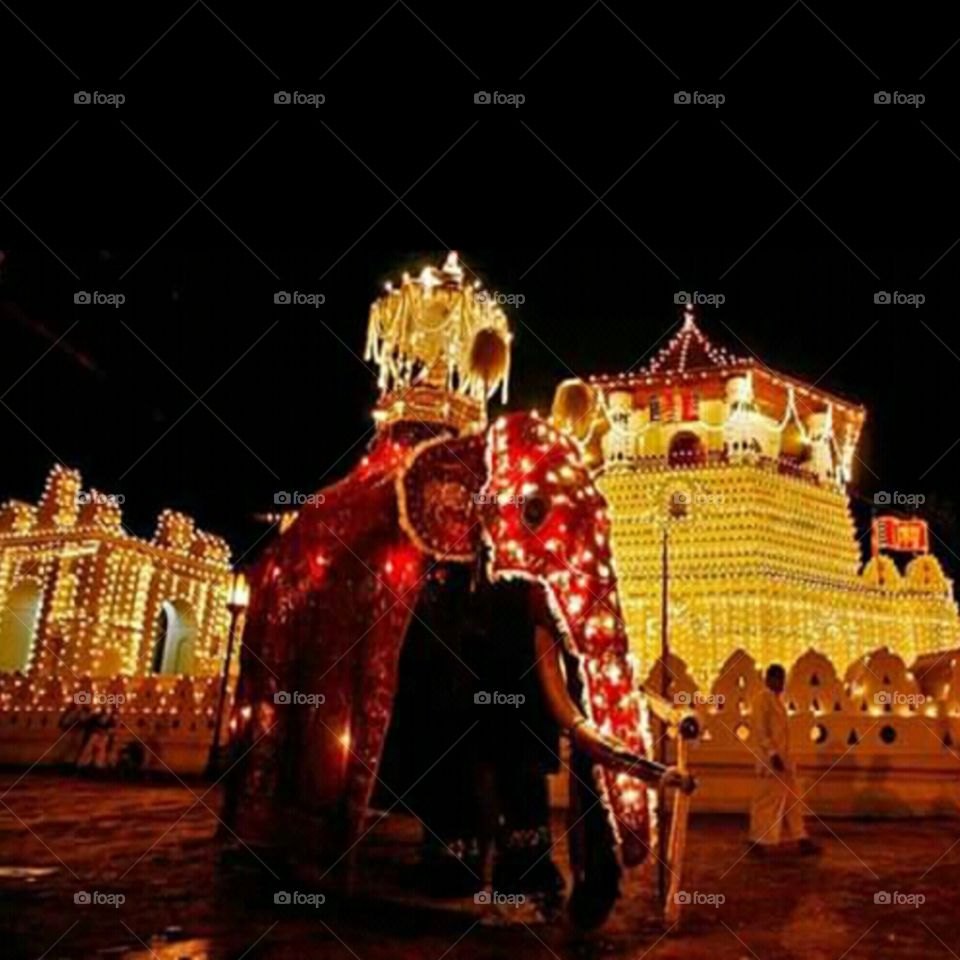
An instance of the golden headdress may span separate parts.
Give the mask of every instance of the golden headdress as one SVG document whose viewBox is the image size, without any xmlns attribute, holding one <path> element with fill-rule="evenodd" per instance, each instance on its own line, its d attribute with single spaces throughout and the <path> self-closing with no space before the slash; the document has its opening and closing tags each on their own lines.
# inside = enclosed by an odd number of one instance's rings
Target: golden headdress
<svg viewBox="0 0 960 960">
<path fill-rule="evenodd" d="M 381 395 L 374 416 L 382 424 L 408 419 L 447 423 L 462 431 L 483 427 L 486 421 L 486 401 L 499 389 L 505 402 L 508 382 L 511 336 L 507 320 L 494 295 L 483 289 L 479 281 L 464 282 L 464 271 L 455 252 L 450 252 L 441 268 L 426 265 L 416 278 L 405 273 L 399 286 L 387 283 L 384 294 L 371 305 L 365 358 L 378 364 Z"/>
</svg>

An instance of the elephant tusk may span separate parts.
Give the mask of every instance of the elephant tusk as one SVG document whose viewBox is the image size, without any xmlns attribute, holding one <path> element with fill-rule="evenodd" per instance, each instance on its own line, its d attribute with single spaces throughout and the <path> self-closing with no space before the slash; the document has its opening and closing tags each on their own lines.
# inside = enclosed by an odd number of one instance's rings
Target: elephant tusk
<svg viewBox="0 0 960 960">
<path fill-rule="evenodd" d="M 536 633 L 537 672 L 548 710 L 560 727 L 570 738 L 573 745 L 597 763 L 605 767 L 629 773 L 645 781 L 659 783 L 667 772 L 666 766 L 638 755 L 618 739 L 601 733 L 586 717 L 570 696 L 559 662 L 560 645 L 545 627 L 538 626 Z"/>
</svg>

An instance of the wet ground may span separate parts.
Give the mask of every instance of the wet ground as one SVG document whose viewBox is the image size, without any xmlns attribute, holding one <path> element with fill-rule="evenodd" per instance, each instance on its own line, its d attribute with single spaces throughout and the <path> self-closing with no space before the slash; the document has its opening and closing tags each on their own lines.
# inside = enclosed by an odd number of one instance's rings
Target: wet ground
<svg viewBox="0 0 960 960">
<path fill-rule="evenodd" d="M 600 934 L 578 935 L 563 921 L 534 927 L 516 918 L 510 927 L 489 927 L 475 906 L 437 910 L 394 884 L 381 884 L 392 900 L 367 899 L 348 905 L 275 904 L 276 879 L 258 880 L 252 856 L 225 867 L 215 840 L 220 794 L 202 783 L 135 784 L 84 780 L 45 773 L 0 771 L 0 954 L 5 958 L 136 960 L 307 958 L 342 960 L 477 960 L 507 956 L 514 960 L 606 957 L 659 960 L 667 958 L 841 960 L 960 957 L 960 822 L 925 820 L 899 822 L 811 821 L 811 831 L 824 850 L 818 858 L 743 858 L 745 822 L 735 817 L 696 818 L 691 825 L 684 889 L 690 896 L 679 927 L 666 932 L 652 915 L 649 876 L 637 875 L 611 921 Z M 414 825 L 397 818 L 372 836 L 363 856 L 382 872 L 386 863 L 410 859 Z M 874 902 L 880 892 L 891 902 Z"/>
</svg>

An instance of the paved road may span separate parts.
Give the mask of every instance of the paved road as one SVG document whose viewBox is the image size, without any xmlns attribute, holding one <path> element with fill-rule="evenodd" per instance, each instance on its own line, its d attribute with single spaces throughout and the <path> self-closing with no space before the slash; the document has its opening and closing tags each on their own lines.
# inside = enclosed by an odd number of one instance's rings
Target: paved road
<svg viewBox="0 0 960 960">
<path fill-rule="evenodd" d="M 703 817 L 692 824 L 687 890 L 699 902 L 687 908 L 682 930 L 666 935 L 651 919 L 648 876 L 633 878 L 625 900 L 601 935 L 578 936 L 563 923 L 533 928 L 519 923 L 502 930 L 480 924 L 473 910 L 426 911 L 413 905 L 366 902 L 352 907 L 275 905 L 276 880 L 259 881 L 245 863 L 223 867 L 215 840 L 220 792 L 200 784 L 124 784 L 34 773 L 0 772 L 0 952 L 4 958 L 163 960 L 225 960 L 279 958 L 350 960 L 471 960 L 508 956 L 515 960 L 561 960 L 599 957 L 702 960 L 802 958 L 816 960 L 959 957 L 960 949 L 960 822 L 944 821 L 811 823 L 825 853 L 817 859 L 757 861 L 742 856 L 744 823 L 737 818 Z M 408 856 L 413 825 L 400 819 L 367 850 L 370 860 Z M 925 901 L 875 904 L 877 891 Z M 109 902 L 74 903 L 79 891 Z M 10 867 L 53 870 L 26 877 Z"/>
</svg>

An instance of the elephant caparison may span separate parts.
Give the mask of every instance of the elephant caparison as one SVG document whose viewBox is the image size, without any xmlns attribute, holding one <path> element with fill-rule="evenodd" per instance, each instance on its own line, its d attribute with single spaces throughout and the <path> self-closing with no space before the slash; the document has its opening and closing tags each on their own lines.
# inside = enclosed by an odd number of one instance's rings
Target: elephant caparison
<svg viewBox="0 0 960 960">
<path fill-rule="evenodd" d="M 638 865 L 649 852 L 653 830 L 650 782 L 660 778 L 664 769 L 648 759 L 647 715 L 630 657 L 610 549 L 607 508 L 571 438 L 534 414 L 511 414 L 475 434 L 459 436 L 439 424 L 400 422 L 381 427 L 366 456 L 350 474 L 304 503 L 295 521 L 266 549 L 252 574 L 252 596 L 243 643 L 241 675 L 231 725 L 234 768 L 229 777 L 228 802 L 231 829 L 247 844 L 294 850 L 297 856 L 332 866 L 343 860 L 363 833 L 397 688 L 400 652 L 426 571 L 438 562 L 486 563 L 490 579 L 525 577 L 541 587 L 572 670 L 561 671 L 558 648 L 539 650 L 539 671 L 549 706 L 571 738 L 575 769 L 585 770 L 606 812 L 602 854 L 616 865 Z M 590 855 L 573 870 L 580 885 L 591 883 Z M 288 691 L 308 691 L 305 703 L 283 703 Z"/>
</svg>

